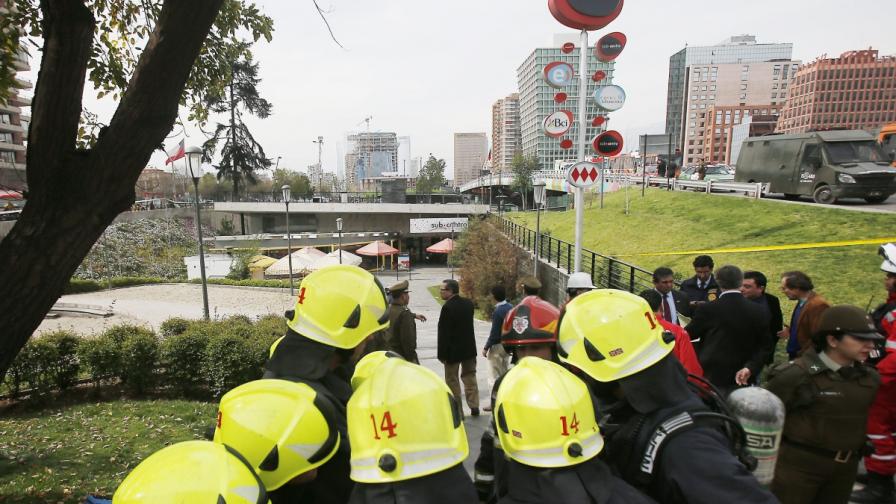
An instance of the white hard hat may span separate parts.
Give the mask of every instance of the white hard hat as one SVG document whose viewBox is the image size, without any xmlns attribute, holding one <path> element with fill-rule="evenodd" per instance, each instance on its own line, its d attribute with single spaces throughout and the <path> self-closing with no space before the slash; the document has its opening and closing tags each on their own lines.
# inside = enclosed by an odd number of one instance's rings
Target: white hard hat
<svg viewBox="0 0 896 504">
<path fill-rule="evenodd" d="M 887 243 L 879 248 L 879 253 L 884 259 L 880 267 L 881 270 L 890 273 L 896 273 L 896 244 L 892 243 Z"/>
<path fill-rule="evenodd" d="M 574 273 L 569 276 L 566 288 L 569 289 L 597 289 L 592 283 L 590 275 L 586 273 L 582 272 L 577 272 L 579 273 Z"/>
</svg>

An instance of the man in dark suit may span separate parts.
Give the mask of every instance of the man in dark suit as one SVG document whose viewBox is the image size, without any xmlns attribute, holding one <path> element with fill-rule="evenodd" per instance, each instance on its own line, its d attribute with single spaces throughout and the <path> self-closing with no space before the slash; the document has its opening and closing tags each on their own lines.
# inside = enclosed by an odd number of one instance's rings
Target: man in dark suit
<svg viewBox="0 0 896 504">
<path fill-rule="evenodd" d="M 689 297 L 692 308 L 699 304 L 714 301 L 718 296 L 720 290 L 713 274 L 714 262 L 710 255 L 699 255 L 694 259 L 693 264 L 695 276 L 685 280 L 681 284 L 681 291 Z"/>
<path fill-rule="evenodd" d="M 661 304 L 659 312 L 664 320 L 672 323 L 679 324 L 678 316 L 682 315 L 686 317 L 690 317 L 692 313 L 688 297 L 679 290 L 675 290 L 674 271 L 667 267 L 659 267 L 653 273 L 654 290 L 660 294 L 661 298 Z M 641 293 L 641 297 L 644 297 L 644 293 L 650 291 L 645 291 Z"/>
<path fill-rule="evenodd" d="M 763 273 L 756 271 L 746 271 L 744 274 L 744 280 L 741 289 L 742 294 L 748 299 L 760 305 L 766 312 L 769 318 L 769 327 L 770 333 L 768 343 L 769 347 L 767 364 L 771 364 L 774 359 L 775 352 L 778 341 L 781 339 L 779 334 L 783 327 L 783 316 L 779 299 L 766 291 L 767 285 L 767 278 Z"/>
<path fill-rule="evenodd" d="M 438 323 L 437 342 L 437 358 L 445 366 L 445 381 L 460 404 L 462 380 L 466 401 L 473 416 L 479 416 L 479 394 L 476 376 L 476 358 L 477 354 L 473 322 L 474 306 L 472 301 L 459 296 L 459 283 L 454 279 L 443 281 L 439 294 L 445 302 L 442 307 Z"/>
<path fill-rule="evenodd" d="M 744 297 L 740 291 L 743 281 L 743 272 L 735 266 L 727 265 L 718 270 L 716 278 L 722 292 L 716 301 L 700 305 L 686 329 L 692 339 L 706 378 L 726 395 L 738 386 L 750 383 L 757 376 L 767 360 L 769 329 L 768 316 L 762 308 Z"/>
</svg>

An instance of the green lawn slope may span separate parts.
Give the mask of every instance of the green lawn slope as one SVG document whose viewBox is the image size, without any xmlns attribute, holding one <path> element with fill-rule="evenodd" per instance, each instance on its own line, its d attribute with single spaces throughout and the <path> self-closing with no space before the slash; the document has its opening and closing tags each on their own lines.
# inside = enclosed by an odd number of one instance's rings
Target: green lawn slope
<svg viewBox="0 0 896 504">
<path fill-rule="evenodd" d="M 584 247 L 599 253 L 614 256 L 649 270 L 665 265 L 674 269 L 681 278 L 693 276 L 692 255 L 660 256 L 660 252 L 718 249 L 896 237 L 896 214 L 869 213 L 731 196 L 649 189 L 642 199 L 639 189 L 629 191 L 630 213 L 624 214 L 626 194 L 619 192 L 605 194 L 605 207 L 600 210 L 597 198 L 586 200 L 584 238 Z M 818 291 L 834 303 L 851 303 L 863 307 L 883 302 L 885 296 L 876 244 L 846 247 L 740 253 L 712 253 L 717 267 L 728 264 L 764 272 L 769 278 L 769 292 L 780 296 L 780 274 L 789 270 L 802 270 L 811 276 Z M 571 211 L 542 214 L 542 229 L 557 238 L 572 242 L 574 237 L 575 212 Z M 535 213 L 509 214 L 508 218 L 535 229 Z M 782 299 L 786 317 L 793 304 Z"/>
</svg>

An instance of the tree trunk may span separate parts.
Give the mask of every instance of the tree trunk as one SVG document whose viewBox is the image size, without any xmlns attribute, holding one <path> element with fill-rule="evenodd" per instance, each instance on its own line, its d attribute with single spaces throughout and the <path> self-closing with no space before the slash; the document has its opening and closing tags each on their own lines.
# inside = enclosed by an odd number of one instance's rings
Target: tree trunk
<svg viewBox="0 0 896 504">
<path fill-rule="evenodd" d="M 75 149 L 87 65 L 96 21 L 82 0 L 45 0 L 41 2 L 44 33 L 43 57 L 33 100 L 27 159 L 28 199 L 20 218 L 0 246 L 0 340 L 0 379 L 61 294 L 71 276 L 114 217 L 134 204 L 134 185 L 154 150 L 159 148 L 173 124 L 187 78 L 223 0 L 165 0 L 156 25 L 109 126 L 102 131 L 95 147 L 88 152 Z"/>
<path fill-rule="evenodd" d="M 234 69 L 232 64 L 231 67 L 231 77 L 229 86 L 230 102 L 230 116 L 231 153 L 236 145 L 236 119 L 235 115 L 236 109 L 236 104 L 234 98 L 233 83 L 234 75 L 233 77 Z M 237 161 L 237 156 L 231 156 L 232 168 L 232 177 L 234 193 L 234 201 L 240 201 L 239 196 L 239 181 L 242 173 L 240 167 L 236 165 Z"/>
</svg>

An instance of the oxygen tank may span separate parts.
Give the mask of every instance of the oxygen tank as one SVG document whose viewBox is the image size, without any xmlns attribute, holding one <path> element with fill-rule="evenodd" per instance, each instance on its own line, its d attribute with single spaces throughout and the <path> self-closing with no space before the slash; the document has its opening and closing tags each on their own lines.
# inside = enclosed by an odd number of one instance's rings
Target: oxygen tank
<svg viewBox="0 0 896 504">
<path fill-rule="evenodd" d="M 738 388 L 730 394 L 727 401 L 731 412 L 740 422 L 746 434 L 747 442 L 747 450 L 755 457 L 758 462 L 753 474 L 762 485 L 769 486 L 773 479 L 780 446 L 785 416 L 785 407 L 782 401 L 773 393 L 758 387 Z"/>
</svg>

